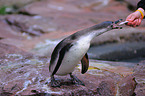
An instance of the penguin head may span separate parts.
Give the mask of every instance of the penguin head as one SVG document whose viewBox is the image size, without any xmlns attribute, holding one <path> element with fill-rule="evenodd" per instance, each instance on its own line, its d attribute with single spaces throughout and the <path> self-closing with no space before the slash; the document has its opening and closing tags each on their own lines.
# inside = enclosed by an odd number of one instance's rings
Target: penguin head
<svg viewBox="0 0 145 96">
<path fill-rule="evenodd" d="M 101 24 L 103 28 L 107 28 L 107 30 L 116 29 L 122 29 L 122 27 L 117 24 L 121 21 L 123 20 L 121 19 L 118 20 L 114 22 L 110 21 L 106 21 Z"/>
<path fill-rule="evenodd" d="M 113 22 L 109 21 L 106 21 L 109 23 L 107 27 L 109 30 L 114 29 L 122 29 L 122 27 L 117 24 L 123 20 L 121 19 L 118 20 Z"/>
</svg>

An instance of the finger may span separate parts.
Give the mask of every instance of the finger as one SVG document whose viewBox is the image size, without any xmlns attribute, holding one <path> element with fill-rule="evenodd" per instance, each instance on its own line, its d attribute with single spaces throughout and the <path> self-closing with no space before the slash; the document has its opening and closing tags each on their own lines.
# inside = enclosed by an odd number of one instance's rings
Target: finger
<svg viewBox="0 0 145 96">
<path fill-rule="evenodd" d="M 140 25 L 142 20 L 140 18 L 138 21 L 138 25 Z"/>
<path fill-rule="evenodd" d="M 139 26 L 141 23 L 141 19 L 136 19 L 136 23 L 137 21 L 136 26 Z"/>
<path fill-rule="evenodd" d="M 133 27 L 137 27 L 136 26 L 138 22 L 138 19 L 134 20 L 132 23 Z"/>
<path fill-rule="evenodd" d="M 137 19 L 133 22 L 135 22 L 134 24 L 135 28 L 138 24 L 138 19 Z"/>
<path fill-rule="evenodd" d="M 132 26 L 133 26 L 135 22 L 133 20 L 132 22 L 128 22 L 127 25 Z"/>
<path fill-rule="evenodd" d="M 140 24 L 139 19 L 137 19 L 136 27 L 137 26 L 141 25 Z"/>
<path fill-rule="evenodd" d="M 136 24 L 137 27 L 139 24 L 139 19 L 135 20 L 137 21 Z"/>
</svg>

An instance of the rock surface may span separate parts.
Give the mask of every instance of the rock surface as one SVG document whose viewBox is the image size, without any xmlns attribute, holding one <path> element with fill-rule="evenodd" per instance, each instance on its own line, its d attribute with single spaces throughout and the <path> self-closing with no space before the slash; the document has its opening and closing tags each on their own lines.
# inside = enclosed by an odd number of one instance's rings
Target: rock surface
<svg viewBox="0 0 145 96">
<path fill-rule="evenodd" d="M 0 6 L 8 6 L 15 5 L 20 6 L 20 4 L 22 8 L 22 4 L 24 6 L 25 5 L 35 1 L 39 1 L 37 0 L 1 0 L 0 2 Z"/>
<path fill-rule="evenodd" d="M 17 4 L 22 1 L 24 2 L 19 5 L 26 6 L 19 9 L 20 14 L 16 14 L 6 15 L 0 16 L 0 96 L 26 95 L 35 96 L 37 95 L 42 96 L 46 95 L 47 96 L 51 95 L 56 96 L 66 96 L 70 95 L 75 96 L 126 96 L 145 96 L 145 83 L 144 79 L 145 77 L 144 73 L 145 65 L 144 60 L 138 64 L 137 63 L 121 62 L 102 61 L 96 60 L 90 60 L 90 66 L 88 71 L 85 75 L 80 73 L 81 67 L 80 63 L 73 73 L 81 80 L 85 83 L 85 86 L 74 84 L 69 80 L 71 78 L 68 76 L 55 76 L 61 80 L 61 84 L 64 84 L 59 88 L 54 88 L 50 87 L 50 80 L 48 67 L 51 53 L 56 44 L 63 38 L 75 32 L 84 28 L 100 23 L 104 21 L 114 21 L 121 18 L 125 19 L 128 14 L 132 12 L 128 10 L 128 5 L 136 6 L 135 5 L 136 0 L 88 0 L 48 0 L 13 0 L 12 5 Z M 93 46 L 102 46 L 106 44 L 110 45 L 113 44 L 117 44 L 137 42 L 145 42 L 145 32 L 144 30 L 145 22 L 143 21 L 141 26 L 137 28 L 133 28 L 122 26 L 125 28 L 122 30 L 114 30 L 100 36 L 94 39 L 91 44 Z M 0 2 L 4 2 L 3 5 L 8 5 L 10 4 L 9 0 L 1 0 Z"/>
<path fill-rule="evenodd" d="M 144 66 L 145 62 L 145 61 L 143 61 L 139 63 L 134 69 L 134 74 L 133 75 L 135 76 L 137 85 L 135 90 L 136 96 L 144 96 L 145 94 L 145 78 L 144 80 L 145 76 L 144 74 L 145 70 L 145 64 Z"/>
<path fill-rule="evenodd" d="M 29 56 L 25 57 L 20 51 L 20 53 L 8 54 L 1 57 L 4 57 L 0 59 L 1 63 L 0 68 L 1 66 L 0 75 L 1 80 L 0 78 L 1 83 L 0 84 L 1 88 L 0 91 L 1 95 L 9 95 L 13 94 L 18 95 L 38 95 L 42 94 L 62 96 L 75 95 L 86 95 L 91 96 L 95 95 L 102 96 L 114 96 L 119 94 L 120 95 L 125 96 L 123 95 L 129 96 L 133 94 L 134 94 L 134 90 L 136 85 L 134 78 L 131 74 L 132 74 L 132 68 L 130 68 L 124 67 L 123 69 L 127 70 L 123 72 L 117 72 L 115 71 L 117 67 L 114 67 L 108 63 L 104 63 L 100 61 L 95 61 L 97 62 L 91 61 L 90 64 L 90 68 L 88 72 L 84 75 L 80 74 L 80 71 L 77 67 L 74 73 L 80 79 L 84 82 L 86 86 L 70 84 L 72 83 L 68 80 L 69 78 L 67 75 L 64 79 L 64 77 L 60 77 L 56 76 L 56 78 L 61 78 L 61 84 L 65 84 L 59 88 L 54 88 L 50 87 L 50 79 L 48 69 L 48 58 L 43 57 Z M 129 89 L 129 92 L 125 92 L 124 88 Z M 113 71 L 109 71 L 109 66 L 112 70 Z M 101 64 L 97 64 L 98 63 L 99 63 Z"/>
</svg>

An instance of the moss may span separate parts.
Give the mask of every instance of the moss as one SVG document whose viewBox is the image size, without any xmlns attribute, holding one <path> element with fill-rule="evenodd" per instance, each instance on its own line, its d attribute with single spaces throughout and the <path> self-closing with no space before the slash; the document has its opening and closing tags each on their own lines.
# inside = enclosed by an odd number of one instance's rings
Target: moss
<svg viewBox="0 0 145 96">
<path fill-rule="evenodd" d="M 5 6 L 0 6 L 0 15 L 12 14 L 16 12 L 18 8 L 16 8 L 18 7 L 14 5 L 12 6 L 7 6 L 3 5 Z"/>
<path fill-rule="evenodd" d="M 3 15 L 7 14 L 6 9 L 7 7 L 6 6 L 2 6 L 1 8 L 0 6 L 0 14 Z"/>
</svg>

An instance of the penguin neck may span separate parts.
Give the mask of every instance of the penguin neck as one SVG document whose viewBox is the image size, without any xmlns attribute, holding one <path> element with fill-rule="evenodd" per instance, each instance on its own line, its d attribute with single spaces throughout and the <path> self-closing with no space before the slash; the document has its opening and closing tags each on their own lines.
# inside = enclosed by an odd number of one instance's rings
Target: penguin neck
<svg viewBox="0 0 145 96">
<path fill-rule="evenodd" d="M 88 33 L 91 35 L 92 35 L 92 39 L 95 37 L 100 35 L 108 31 L 108 29 L 106 28 L 103 29 L 93 30 Z"/>
<path fill-rule="evenodd" d="M 98 36 L 108 31 L 108 29 L 107 28 L 101 29 L 88 31 L 80 37 L 85 38 L 87 38 L 89 42 L 94 38 L 97 36 Z"/>
</svg>

